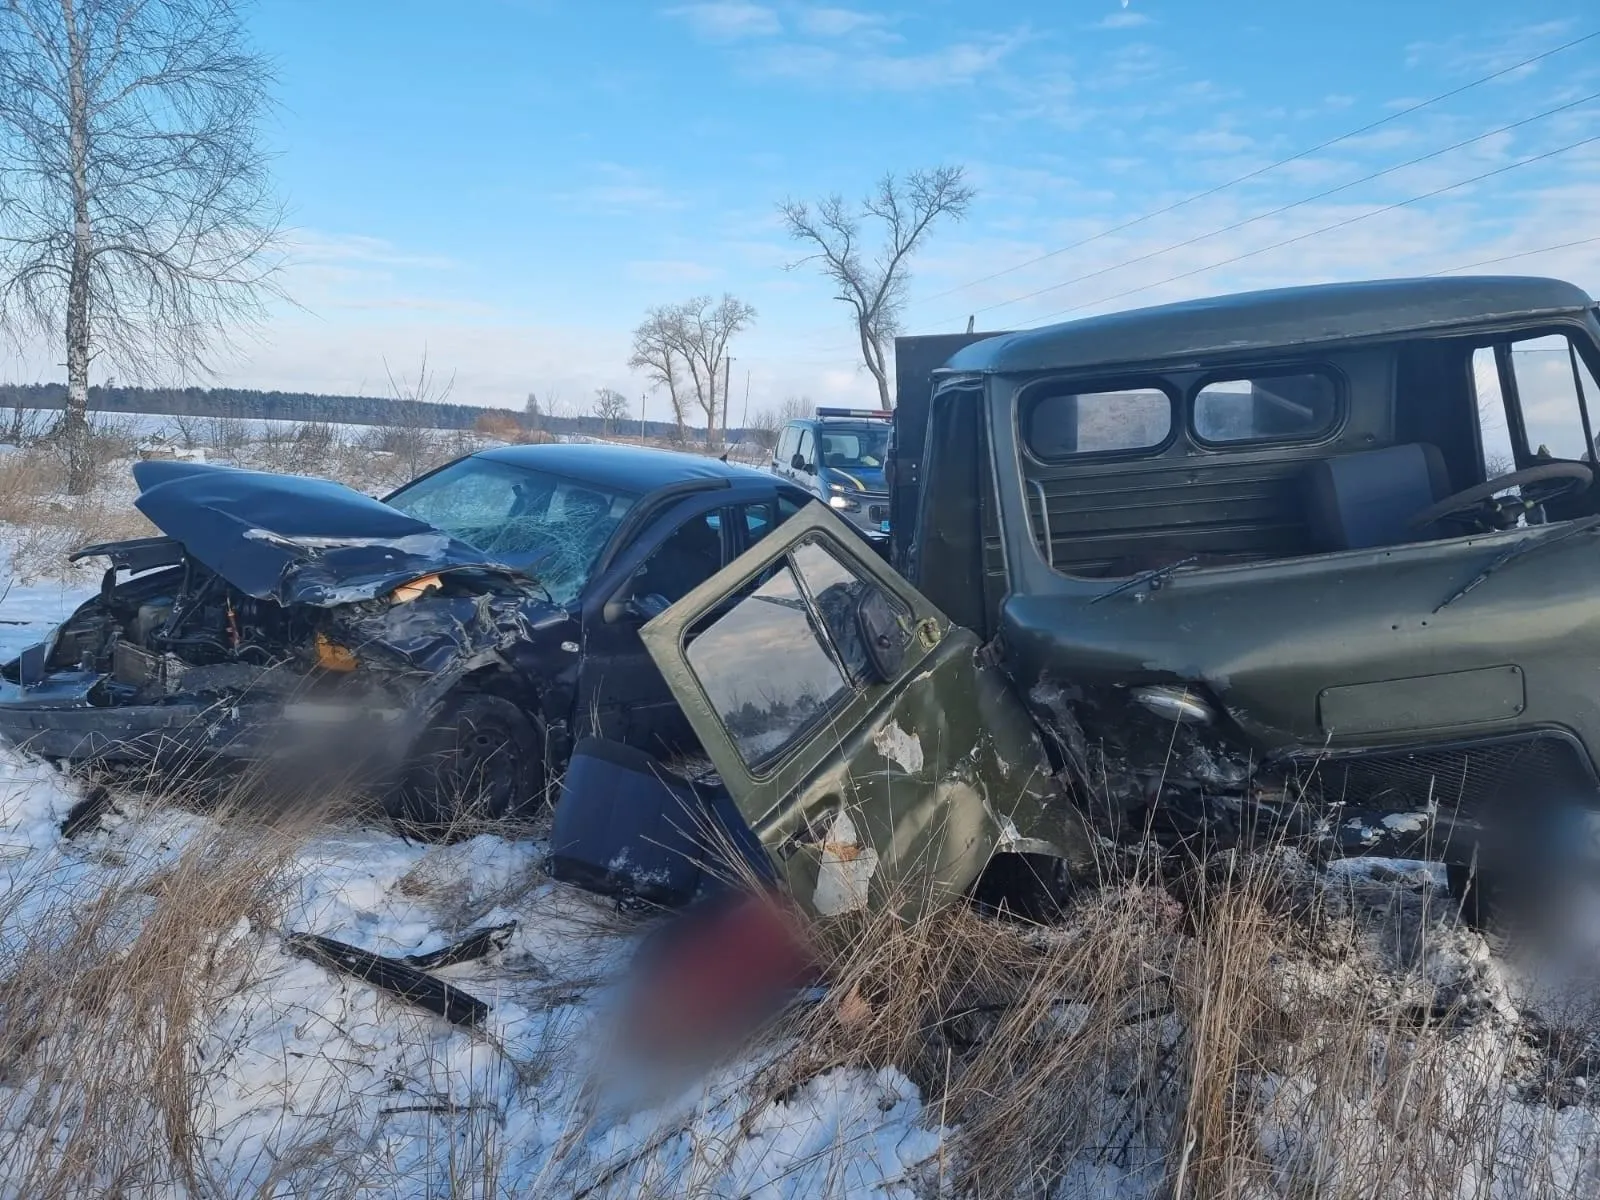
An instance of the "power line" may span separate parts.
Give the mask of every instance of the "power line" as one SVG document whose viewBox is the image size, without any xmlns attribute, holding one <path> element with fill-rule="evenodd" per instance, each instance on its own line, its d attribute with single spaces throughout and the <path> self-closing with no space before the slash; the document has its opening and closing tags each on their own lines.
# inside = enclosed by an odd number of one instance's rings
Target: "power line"
<svg viewBox="0 0 1600 1200">
<path fill-rule="evenodd" d="M 1402 109 L 1378 120 L 1327 140 L 1272 163 L 1080 240 L 991 274 L 961 284 L 918 300 L 917 304 L 926 303 L 1002 277 L 1121 232 L 1266 174 L 1304 158 L 1453 98 L 1482 85 L 1507 76 L 1562 52 L 1600 37 L 1599 29 L 1445 92 Z"/>
<path fill-rule="evenodd" d="M 1429 273 L 1426 277 L 1435 277 L 1460 271 L 1474 269 L 1552 252 L 1600 242 L 1600 236 L 1597 236 L 1544 247 L 1534 250 L 1525 251 L 1452 267 Z"/>
<path fill-rule="evenodd" d="M 1600 135 L 1595 135 L 1494 169 L 1332 224 L 1157 281 L 1050 313 L 1039 319 L 1046 321 L 1211 271 L 1226 266 L 1382 215 L 1437 196 L 1571 151 L 1600 141 Z"/>
<path fill-rule="evenodd" d="M 1252 224 L 1327 198 L 1336 194 L 1521 127 L 1600 99 L 1600 91 L 1531 116 L 1385 168 L 1310 196 L 1249 217 L 1225 226 L 1105 267 L 985 306 L 972 309 L 971 313 L 982 313 L 1009 306 L 1144 262 L 1223 234 L 1233 232 Z"/>
</svg>

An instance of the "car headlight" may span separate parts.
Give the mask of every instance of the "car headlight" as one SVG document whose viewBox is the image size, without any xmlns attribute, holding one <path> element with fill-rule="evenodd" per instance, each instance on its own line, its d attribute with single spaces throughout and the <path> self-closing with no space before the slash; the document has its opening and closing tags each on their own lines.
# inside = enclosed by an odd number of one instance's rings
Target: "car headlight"
<svg viewBox="0 0 1600 1200">
<path fill-rule="evenodd" d="M 836 494 L 827 499 L 829 506 L 836 510 L 846 512 L 856 512 L 861 510 L 861 503 L 853 496 Z"/>
</svg>

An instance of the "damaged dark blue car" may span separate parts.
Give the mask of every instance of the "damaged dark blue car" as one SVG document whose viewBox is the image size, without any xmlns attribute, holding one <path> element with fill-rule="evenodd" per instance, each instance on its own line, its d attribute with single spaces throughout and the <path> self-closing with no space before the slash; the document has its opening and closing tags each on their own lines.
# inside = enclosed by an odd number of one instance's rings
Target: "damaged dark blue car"
<svg viewBox="0 0 1600 1200">
<path fill-rule="evenodd" d="M 379 501 L 332 481 L 170 461 L 137 463 L 138 507 L 164 536 L 86 547 L 73 557 L 108 562 L 101 590 L 49 636 L 0 670 L 0 737 L 51 760 L 167 770 L 222 761 L 251 764 L 325 786 L 333 774 L 374 791 L 396 817 L 419 826 L 449 825 L 467 816 L 497 819 L 538 803 L 578 737 L 604 737 L 662 755 L 693 749 L 693 734 L 638 635 L 643 624 L 728 563 L 808 502 L 807 495 L 765 473 L 698 456 L 611 445 L 498 447 L 454 461 Z"/>
</svg>

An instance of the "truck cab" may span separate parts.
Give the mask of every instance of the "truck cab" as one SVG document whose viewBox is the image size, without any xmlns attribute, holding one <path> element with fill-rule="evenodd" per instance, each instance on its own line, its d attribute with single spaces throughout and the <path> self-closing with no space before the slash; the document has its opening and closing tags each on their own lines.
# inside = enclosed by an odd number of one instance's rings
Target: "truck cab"
<svg viewBox="0 0 1600 1200">
<path fill-rule="evenodd" d="M 1537 278 L 1459 277 L 1338 284 L 1250 293 L 1099 316 L 1026 332 L 898 339 L 891 560 L 930 601 L 985 642 L 1049 733 L 1059 763 L 1123 819 L 1162 815 L 1190 828 L 1236 818 L 1241 800 L 1323 826 L 1349 852 L 1472 855 L 1484 822 L 1548 795 L 1595 797 L 1600 737 L 1600 491 L 1594 479 L 1600 336 L 1594 301 L 1573 284 Z"/>
</svg>

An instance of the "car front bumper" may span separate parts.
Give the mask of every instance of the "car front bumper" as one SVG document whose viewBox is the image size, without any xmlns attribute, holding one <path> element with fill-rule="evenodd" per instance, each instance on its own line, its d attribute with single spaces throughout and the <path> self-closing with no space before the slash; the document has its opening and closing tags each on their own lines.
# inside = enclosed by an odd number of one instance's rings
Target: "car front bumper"
<svg viewBox="0 0 1600 1200">
<path fill-rule="evenodd" d="M 415 734 L 409 712 L 329 705 L 276 697 L 246 698 L 176 697 L 158 704 L 95 705 L 89 701 L 97 677 L 74 674 L 49 677 L 28 688 L 0 682 L 0 740 L 44 758 L 83 763 L 171 765 L 208 759 L 231 761 L 306 760 L 350 764 L 354 746 L 362 760 L 392 756 Z"/>
</svg>

